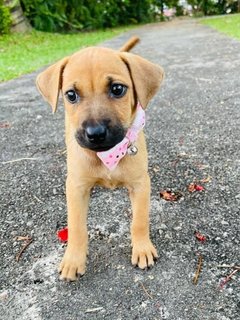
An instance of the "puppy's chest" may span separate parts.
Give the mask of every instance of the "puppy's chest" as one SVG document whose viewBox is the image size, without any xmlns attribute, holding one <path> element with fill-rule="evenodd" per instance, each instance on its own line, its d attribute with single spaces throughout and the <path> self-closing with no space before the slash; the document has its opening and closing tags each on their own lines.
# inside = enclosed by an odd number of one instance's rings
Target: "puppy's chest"
<svg viewBox="0 0 240 320">
<path fill-rule="evenodd" d="M 125 184 L 122 178 L 116 175 L 112 175 L 111 173 L 107 173 L 101 177 L 98 177 L 96 181 L 96 185 L 98 185 L 107 188 L 113 189 L 117 187 L 121 187 L 125 185 Z"/>
</svg>

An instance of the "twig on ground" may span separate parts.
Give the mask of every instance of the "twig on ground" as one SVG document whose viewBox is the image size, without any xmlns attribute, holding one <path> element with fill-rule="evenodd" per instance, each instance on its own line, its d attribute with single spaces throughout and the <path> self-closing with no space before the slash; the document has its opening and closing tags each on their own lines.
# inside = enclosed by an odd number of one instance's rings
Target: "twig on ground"
<svg viewBox="0 0 240 320">
<path fill-rule="evenodd" d="M 218 265 L 217 268 L 230 268 L 240 270 L 240 266 L 236 265 Z"/>
<path fill-rule="evenodd" d="M 58 154 L 62 155 L 67 153 L 67 149 L 65 148 L 63 149 L 61 149 L 56 152 L 56 154 Z"/>
<path fill-rule="evenodd" d="M 152 295 L 150 294 L 149 293 L 145 287 L 144 286 L 142 282 L 140 280 L 139 282 L 145 293 L 150 299 L 153 299 Z"/>
<path fill-rule="evenodd" d="M 24 246 L 23 246 L 19 252 L 16 256 L 16 260 L 18 263 L 23 253 L 26 249 L 33 241 L 33 239 L 29 237 L 27 241 Z"/>
<path fill-rule="evenodd" d="M 38 158 L 21 158 L 17 159 L 11 160 L 3 162 L 2 163 L 2 164 L 6 164 L 18 162 L 25 160 L 38 160 Z"/>
<path fill-rule="evenodd" d="M 236 269 L 232 271 L 227 277 L 223 278 L 220 282 L 220 289 L 224 289 L 223 288 L 227 283 L 228 282 L 230 281 L 234 274 L 235 275 L 240 269 Z"/>
<path fill-rule="evenodd" d="M 97 308 L 88 309 L 84 312 L 86 313 L 92 313 L 103 310 L 103 307 L 95 307 Z"/>
<path fill-rule="evenodd" d="M 27 241 L 31 240 L 31 237 L 29 236 L 17 236 L 16 239 L 18 241 L 29 240 Z"/>
<path fill-rule="evenodd" d="M 212 177 L 208 175 L 209 176 L 200 180 L 201 183 L 207 183 L 211 181 Z"/>
<path fill-rule="evenodd" d="M 202 269 L 203 259 L 202 255 L 200 254 L 198 258 L 198 262 L 197 267 L 193 280 L 193 283 L 195 286 L 198 282 L 199 277 Z"/>
<path fill-rule="evenodd" d="M 43 201 L 39 199 L 36 195 L 33 195 L 33 196 L 38 202 L 43 203 L 45 203 Z"/>
</svg>

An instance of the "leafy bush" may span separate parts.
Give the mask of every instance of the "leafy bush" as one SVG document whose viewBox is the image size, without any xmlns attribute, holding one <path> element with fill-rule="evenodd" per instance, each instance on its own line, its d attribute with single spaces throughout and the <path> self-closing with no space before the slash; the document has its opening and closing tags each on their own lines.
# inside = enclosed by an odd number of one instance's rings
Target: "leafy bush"
<svg viewBox="0 0 240 320">
<path fill-rule="evenodd" d="M 188 3 L 192 5 L 193 9 L 194 15 L 198 17 L 206 15 L 217 15 L 229 13 L 235 13 L 239 11 L 238 5 L 240 4 L 239 0 L 188 0 Z"/>
<path fill-rule="evenodd" d="M 89 30 L 101 28 L 114 27 L 121 25 L 144 22 L 148 22 L 154 19 L 152 9 L 153 0 L 100 0 L 95 1 L 89 0 L 20 0 L 25 14 L 31 23 L 36 29 L 44 31 L 60 31 L 83 30 L 81 29 Z"/>
<path fill-rule="evenodd" d="M 3 0 L 0 0 L 0 34 L 6 34 L 10 32 L 11 22 L 11 17 L 9 8 L 3 5 Z"/>
</svg>

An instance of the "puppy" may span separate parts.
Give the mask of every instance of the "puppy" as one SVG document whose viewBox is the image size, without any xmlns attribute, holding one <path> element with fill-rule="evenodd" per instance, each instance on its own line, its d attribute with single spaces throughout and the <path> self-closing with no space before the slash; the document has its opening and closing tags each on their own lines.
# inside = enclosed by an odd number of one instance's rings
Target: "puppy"
<svg viewBox="0 0 240 320">
<path fill-rule="evenodd" d="M 145 122 L 145 110 L 149 101 L 156 93 L 163 79 L 164 73 L 162 68 L 136 55 L 127 52 L 138 42 L 139 38 L 132 38 L 119 51 L 98 47 L 89 47 L 59 61 L 38 75 L 36 83 L 39 91 L 55 112 L 57 108 L 59 92 L 63 95 L 65 110 L 65 122 L 67 154 L 67 173 L 66 188 L 68 219 L 68 243 L 65 254 L 59 267 L 60 279 L 71 280 L 76 280 L 78 276 L 85 273 L 88 246 L 87 215 L 90 191 L 96 185 L 112 188 L 123 186 L 128 189 L 132 207 L 133 215 L 131 229 L 132 253 L 132 264 L 142 269 L 154 265 L 154 259 L 158 257 L 157 252 L 149 237 L 149 222 L 150 182 L 148 171 L 147 153 L 144 135 L 142 130 Z"/>
</svg>

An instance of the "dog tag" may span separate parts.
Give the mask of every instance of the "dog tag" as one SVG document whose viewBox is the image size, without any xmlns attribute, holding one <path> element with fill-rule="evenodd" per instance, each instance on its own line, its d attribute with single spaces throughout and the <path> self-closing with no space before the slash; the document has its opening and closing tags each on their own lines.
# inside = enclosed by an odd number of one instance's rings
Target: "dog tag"
<svg viewBox="0 0 240 320">
<path fill-rule="evenodd" d="M 136 146 L 132 145 L 130 145 L 127 150 L 128 155 L 132 155 L 133 156 L 137 154 L 138 150 L 138 148 Z"/>
</svg>

